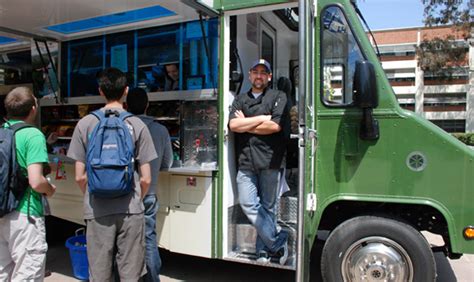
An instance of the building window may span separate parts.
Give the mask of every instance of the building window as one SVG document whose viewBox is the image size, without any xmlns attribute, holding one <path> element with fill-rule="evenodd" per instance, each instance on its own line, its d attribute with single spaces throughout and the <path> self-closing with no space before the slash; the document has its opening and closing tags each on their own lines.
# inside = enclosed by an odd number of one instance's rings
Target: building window
<svg viewBox="0 0 474 282">
<path fill-rule="evenodd" d="M 466 94 L 464 93 L 453 94 L 442 94 L 442 96 L 438 94 L 434 95 L 426 95 L 424 101 L 424 112 L 462 112 L 466 111 Z"/>
<path fill-rule="evenodd" d="M 381 55 L 381 61 L 391 61 L 410 60 L 414 60 L 415 58 L 416 51 L 415 49 L 415 45 L 411 44 L 403 44 L 399 45 L 393 45 L 379 46 L 379 48 Z"/>
<path fill-rule="evenodd" d="M 415 70 L 411 68 L 407 68 L 409 69 L 393 69 L 385 70 L 386 75 L 389 81 L 392 86 L 414 86 L 415 84 Z"/>
<path fill-rule="evenodd" d="M 413 103 L 400 103 L 400 105 L 399 103 L 400 107 L 406 110 L 413 111 L 414 113 L 415 109 L 415 104 Z"/>
<path fill-rule="evenodd" d="M 439 85 L 462 84 L 467 84 L 469 81 L 469 73 L 468 68 L 458 68 L 454 69 L 449 69 L 441 73 L 437 73 L 425 72 L 424 75 L 424 85 Z"/>
<path fill-rule="evenodd" d="M 406 110 L 415 111 L 415 100 L 412 94 L 408 97 L 404 96 L 405 97 L 399 96 L 397 98 L 398 102 L 401 108 L 405 109 Z"/>
<path fill-rule="evenodd" d="M 424 111 L 427 112 L 462 112 L 466 111 L 466 103 L 454 103 L 434 102 L 430 102 L 426 103 L 425 101 L 424 106 Z"/>
<path fill-rule="evenodd" d="M 464 120 L 431 120 L 432 124 L 433 123 L 447 132 L 451 133 L 460 132 L 465 132 L 466 121 Z"/>
</svg>

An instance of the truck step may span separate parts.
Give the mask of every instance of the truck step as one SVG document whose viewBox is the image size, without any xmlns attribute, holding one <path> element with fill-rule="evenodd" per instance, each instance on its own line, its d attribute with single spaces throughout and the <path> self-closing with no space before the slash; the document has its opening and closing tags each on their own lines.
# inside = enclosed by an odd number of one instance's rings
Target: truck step
<svg viewBox="0 0 474 282">
<path fill-rule="evenodd" d="M 255 243 L 257 234 L 256 229 L 250 224 L 235 224 L 235 243 L 232 247 L 232 252 L 234 255 L 234 257 L 239 257 L 236 255 L 241 255 L 249 259 L 253 259 L 256 264 L 260 264 L 255 261 L 256 257 Z M 296 227 L 292 225 L 284 225 L 280 223 L 280 225 L 284 231 L 288 232 L 289 235 L 288 242 L 289 259 L 288 260 L 287 265 L 293 265 L 296 251 Z"/>
<path fill-rule="evenodd" d="M 231 252 L 225 259 L 225 260 L 255 265 L 259 265 L 269 267 L 284 269 L 294 270 L 295 268 L 295 256 L 293 255 L 289 256 L 286 264 L 285 265 L 281 265 L 276 261 L 273 260 L 267 263 L 263 263 L 257 262 L 255 253 L 247 253 Z"/>
</svg>

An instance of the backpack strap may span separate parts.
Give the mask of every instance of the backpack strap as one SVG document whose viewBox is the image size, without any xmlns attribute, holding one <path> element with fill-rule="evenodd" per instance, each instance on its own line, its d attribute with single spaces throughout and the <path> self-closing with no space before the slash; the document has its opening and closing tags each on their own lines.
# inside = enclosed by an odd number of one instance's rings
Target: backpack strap
<svg viewBox="0 0 474 282">
<path fill-rule="evenodd" d="M 105 113 L 99 109 L 97 110 L 96 110 L 90 113 L 93 115 L 100 121 L 101 120 L 104 118 L 105 118 Z"/>
<path fill-rule="evenodd" d="M 126 119 L 130 117 L 134 115 L 129 112 L 125 111 L 124 111 L 120 113 L 119 118 L 123 120 L 124 122 L 125 120 Z"/>
<path fill-rule="evenodd" d="M 21 130 L 21 129 L 33 127 L 33 126 L 27 123 L 23 122 L 19 122 L 19 123 L 14 124 L 9 127 L 12 131 L 13 129 L 13 135 L 15 135 L 17 131 Z M 30 215 L 30 208 L 31 194 L 31 190 L 28 190 L 28 188 L 25 192 L 27 195 L 27 217 L 29 222 L 33 224 L 35 223 L 35 219 Z M 13 149 L 14 147 L 16 152 L 15 143 L 15 138 L 13 138 Z"/>
<path fill-rule="evenodd" d="M 24 128 L 26 128 L 33 127 L 33 126 L 27 123 L 23 122 L 19 122 L 19 123 L 14 124 L 9 127 L 12 131 L 13 129 L 14 134 L 18 131 Z"/>
<path fill-rule="evenodd" d="M 118 117 L 124 121 L 126 119 L 134 115 L 126 111 L 120 112 L 113 110 L 112 111 L 107 109 L 106 110 L 105 112 L 99 109 L 90 113 L 92 114 L 100 120 L 109 116 L 113 114 L 118 114 Z"/>
</svg>

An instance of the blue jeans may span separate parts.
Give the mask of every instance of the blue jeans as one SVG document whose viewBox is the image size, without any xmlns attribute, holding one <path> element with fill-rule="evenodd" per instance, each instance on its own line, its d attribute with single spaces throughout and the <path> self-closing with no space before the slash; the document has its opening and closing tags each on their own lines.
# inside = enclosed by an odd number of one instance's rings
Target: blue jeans
<svg viewBox="0 0 474 282">
<path fill-rule="evenodd" d="M 147 273 L 144 277 L 144 281 L 160 281 L 159 275 L 161 267 L 161 260 L 158 249 L 157 244 L 156 235 L 156 215 L 158 210 L 159 204 L 156 195 L 152 194 L 153 195 L 146 195 L 143 200 L 145 211 L 144 215 L 145 219 L 145 241 L 146 247 L 145 260 L 147 271 Z"/>
<path fill-rule="evenodd" d="M 283 232 L 278 232 L 277 227 L 277 223 L 275 211 L 275 207 L 277 203 L 280 186 L 280 170 L 276 169 L 269 169 L 256 172 L 247 170 L 239 170 L 236 178 L 239 200 L 241 208 L 257 231 L 256 250 L 257 254 L 261 251 L 265 251 L 275 253 L 286 243 L 287 237 Z"/>
</svg>

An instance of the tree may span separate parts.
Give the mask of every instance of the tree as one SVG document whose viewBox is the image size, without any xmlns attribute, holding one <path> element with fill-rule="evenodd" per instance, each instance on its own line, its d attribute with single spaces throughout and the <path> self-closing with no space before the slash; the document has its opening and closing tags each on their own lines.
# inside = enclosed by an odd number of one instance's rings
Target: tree
<svg viewBox="0 0 474 282">
<path fill-rule="evenodd" d="M 417 48 L 417 54 L 419 57 L 419 65 L 423 70 L 439 76 L 449 77 L 456 68 L 464 64 L 466 57 L 466 45 L 454 41 L 455 38 L 462 38 L 467 42 L 472 35 L 473 24 L 472 21 L 473 15 L 470 14 L 474 4 L 472 0 L 421 0 L 424 6 L 424 22 L 426 27 L 447 26 L 451 26 L 452 32 L 446 36 L 436 36 L 432 38 L 426 37 L 422 38 L 422 41 Z"/>
</svg>

